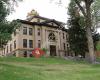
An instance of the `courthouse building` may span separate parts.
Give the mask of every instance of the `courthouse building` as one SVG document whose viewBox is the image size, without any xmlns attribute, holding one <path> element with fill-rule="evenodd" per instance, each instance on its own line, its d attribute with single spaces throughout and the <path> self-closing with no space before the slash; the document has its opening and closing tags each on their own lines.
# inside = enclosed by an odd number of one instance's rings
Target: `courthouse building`
<svg viewBox="0 0 100 80">
<path fill-rule="evenodd" d="M 21 23 L 20 28 L 19 26 L 17 30 L 16 28 L 16 30 L 12 35 L 12 40 L 8 41 L 7 45 L 5 45 L 4 49 L 1 51 L 0 49 L 0 55 L 2 56 L 6 56 L 15 55 L 17 57 L 27 57 L 32 56 L 32 50 L 34 50 L 36 48 L 47 49 L 47 53 L 44 55 L 49 56 L 67 56 L 68 54 L 68 50 L 69 46 L 68 41 L 68 36 L 67 29 L 65 29 L 64 25 L 65 25 L 64 23 L 57 21 L 53 19 L 49 19 L 44 17 L 39 16 L 37 12 L 34 10 L 32 10 L 28 15 L 26 20 L 19 20 L 19 23 Z"/>
</svg>

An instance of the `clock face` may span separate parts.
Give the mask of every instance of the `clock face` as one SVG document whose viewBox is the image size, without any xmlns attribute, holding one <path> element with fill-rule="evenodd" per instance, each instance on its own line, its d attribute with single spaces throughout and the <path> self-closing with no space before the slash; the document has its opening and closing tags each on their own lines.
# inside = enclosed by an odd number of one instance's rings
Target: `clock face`
<svg viewBox="0 0 100 80">
<path fill-rule="evenodd" d="M 35 58 L 40 58 L 44 53 L 44 51 L 39 48 L 37 48 L 33 50 L 32 53 Z"/>
</svg>

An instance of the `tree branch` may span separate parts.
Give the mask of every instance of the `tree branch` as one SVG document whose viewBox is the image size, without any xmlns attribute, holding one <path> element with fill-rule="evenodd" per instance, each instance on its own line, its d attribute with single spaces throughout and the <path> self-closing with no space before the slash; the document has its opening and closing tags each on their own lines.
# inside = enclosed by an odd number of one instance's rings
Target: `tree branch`
<svg viewBox="0 0 100 80">
<path fill-rule="evenodd" d="M 92 4 L 94 0 L 90 0 L 90 4 Z"/>
<path fill-rule="evenodd" d="M 75 2 L 78 6 L 85 17 L 86 17 L 86 14 L 84 9 L 80 4 L 78 0 L 74 0 Z"/>
</svg>

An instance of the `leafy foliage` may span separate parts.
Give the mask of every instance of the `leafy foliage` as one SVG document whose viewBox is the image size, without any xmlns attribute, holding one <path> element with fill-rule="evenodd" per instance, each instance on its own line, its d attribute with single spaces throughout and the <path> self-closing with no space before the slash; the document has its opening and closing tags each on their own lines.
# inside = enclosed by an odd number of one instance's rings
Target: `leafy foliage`
<svg viewBox="0 0 100 80">
<path fill-rule="evenodd" d="M 11 39 L 11 35 L 20 24 L 16 22 L 18 21 L 16 20 L 15 20 L 11 22 L 5 21 L 3 21 L 0 26 L 0 47 L 2 48 L 4 44 L 5 46 L 7 42 L 9 42 L 7 41 Z"/>
<path fill-rule="evenodd" d="M 68 31 L 69 35 L 69 41 L 71 50 L 74 51 L 75 55 L 76 53 L 76 57 L 79 53 L 80 54 L 84 56 L 85 56 L 85 53 L 88 52 L 88 47 L 86 35 L 86 30 L 84 29 L 86 29 L 85 25 L 85 21 L 84 17 L 80 15 L 79 10 L 78 12 L 79 9 L 76 4 L 73 0 L 70 1 L 72 2 L 70 2 L 68 10 L 70 12 L 68 12 L 70 17 L 68 21 L 69 29 Z M 95 50 L 96 48 L 97 41 L 99 41 L 100 39 L 99 40 L 100 36 L 98 33 L 94 32 L 94 30 L 92 30 L 92 35 L 94 43 Z"/>
<path fill-rule="evenodd" d="M 94 49 L 97 50 L 98 50 L 97 45 L 98 47 L 98 41 L 100 41 L 100 34 L 95 32 L 92 34 L 94 45 Z"/>
<path fill-rule="evenodd" d="M 15 6 L 13 6 L 15 2 L 16 4 L 17 0 L 0 0 L 0 48 L 2 48 L 4 44 L 5 45 L 8 41 L 9 40 L 11 39 L 11 35 L 12 33 L 18 25 L 17 22 L 17 21 L 8 22 L 6 19 L 6 16 L 10 14 L 9 13 L 13 10 L 11 9 Z M 18 0 L 20 1 L 22 0 Z"/>
<path fill-rule="evenodd" d="M 46 54 L 48 50 L 46 48 L 42 48 L 42 49 Z"/>
<path fill-rule="evenodd" d="M 85 28 L 84 23 L 84 18 L 80 16 L 80 13 L 78 12 L 78 8 L 73 0 L 70 1 L 72 2 L 70 2 L 68 10 L 70 12 L 68 12 L 70 17 L 68 21 L 69 27 L 68 34 L 69 32 L 69 41 L 71 50 L 74 51 L 75 55 L 76 53 L 76 56 L 80 54 L 80 55 L 85 56 L 85 52 L 88 51 L 87 48 L 87 41 L 85 31 L 85 30 L 84 26 Z"/>
<path fill-rule="evenodd" d="M 100 0 L 95 0 L 93 5 L 92 6 L 93 15 L 95 18 L 95 19 L 97 22 L 100 21 Z"/>
</svg>

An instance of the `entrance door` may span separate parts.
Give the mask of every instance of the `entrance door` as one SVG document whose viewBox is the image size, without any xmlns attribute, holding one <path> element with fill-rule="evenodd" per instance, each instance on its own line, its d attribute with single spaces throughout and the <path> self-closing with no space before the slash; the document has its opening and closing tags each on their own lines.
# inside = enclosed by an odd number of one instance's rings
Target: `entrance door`
<svg viewBox="0 0 100 80">
<path fill-rule="evenodd" d="M 50 45 L 50 56 L 56 56 L 56 46 L 54 45 Z"/>
</svg>

